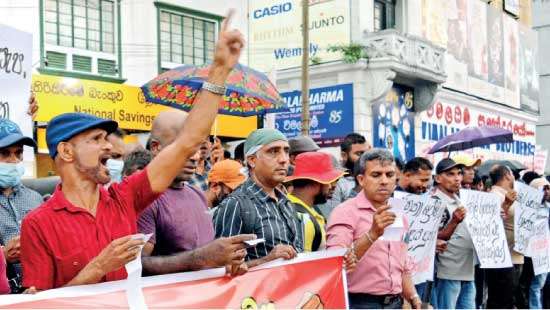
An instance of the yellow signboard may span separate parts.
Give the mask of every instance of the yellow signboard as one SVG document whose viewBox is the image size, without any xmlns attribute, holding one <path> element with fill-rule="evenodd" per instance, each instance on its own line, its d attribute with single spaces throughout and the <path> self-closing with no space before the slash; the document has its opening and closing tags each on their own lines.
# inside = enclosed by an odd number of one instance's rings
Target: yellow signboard
<svg viewBox="0 0 550 310">
<path fill-rule="evenodd" d="M 124 129 L 149 131 L 156 115 L 160 112 L 171 108 L 146 102 L 140 88 L 128 85 L 70 78 L 45 75 L 33 75 L 32 88 L 39 103 L 39 109 L 35 122 L 48 122 L 54 117 L 63 113 L 72 112 L 82 112 L 117 121 L 120 127 Z M 257 128 L 257 117 L 240 117 L 220 115 L 211 133 L 221 136 L 240 138 L 246 137 L 249 133 Z"/>
</svg>

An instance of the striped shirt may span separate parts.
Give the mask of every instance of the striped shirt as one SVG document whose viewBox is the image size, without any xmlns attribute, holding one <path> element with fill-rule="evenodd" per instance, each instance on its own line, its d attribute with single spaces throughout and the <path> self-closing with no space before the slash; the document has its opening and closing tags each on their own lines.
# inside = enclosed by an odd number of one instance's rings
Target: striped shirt
<svg viewBox="0 0 550 310">
<path fill-rule="evenodd" d="M 266 242 L 248 250 L 247 260 L 257 259 L 267 256 L 276 245 L 282 244 L 291 245 L 299 252 L 303 252 L 303 234 L 300 222 L 291 202 L 285 196 L 282 192 L 275 190 L 278 200 L 273 199 L 251 179 L 249 179 L 221 203 L 214 216 L 214 224 L 216 232 L 216 238 L 251 233 L 256 234 L 258 238 L 264 238 Z"/>
</svg>

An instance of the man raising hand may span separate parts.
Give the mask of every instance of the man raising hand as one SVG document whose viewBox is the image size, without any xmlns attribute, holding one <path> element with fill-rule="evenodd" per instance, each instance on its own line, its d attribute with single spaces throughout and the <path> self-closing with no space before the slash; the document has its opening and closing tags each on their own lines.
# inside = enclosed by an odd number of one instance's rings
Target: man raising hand
<svg viewBox="0 0 550 310">
<path fill-rule="evenodd" d="M 25 287 L 30 287 L 30 291 L 124 279 L 127 275 L 123 266 L 136 257 L 143 242 L 134 240 L 127 236 L 136 232 L 136 216 L 167 189 L 209 133 L 217 114 L 218 104 L 225 91 L 224 84 L 228 75 L 239 59 L 244 41 L 240 32 L 228 28 L 231 12 L 221 28 L 208 78 L 196 99 L 196 104 L 188 116 L 184 126 L 173 143 L 165 147 L 146 168 L 105 189 L 103 185 L 111 182 L 106 163 L 110 157 L 111 145 L 105 138 L 118 127 L 116 122 L 80 113 L 67 113 L 56 117 L 49 123 L 46 137 L 50 155 L 54 160 L 62 182 L 49 200 L 30 214 L 23 220 L 21 238 L 22 260 Z"/>
</svg>

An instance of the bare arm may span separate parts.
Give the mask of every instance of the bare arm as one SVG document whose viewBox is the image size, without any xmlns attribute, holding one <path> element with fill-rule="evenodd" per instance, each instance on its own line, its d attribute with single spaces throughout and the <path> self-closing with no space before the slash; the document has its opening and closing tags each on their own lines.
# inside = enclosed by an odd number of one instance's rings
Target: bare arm
<svg viewBox="0 0 550 310">
<path fill-rule="evenodd" d="M 256 235 L 237 235 L 232 237 L 216 239 L 202 247 L 192 250 L 164 256 L 150 256 L 154 248 L 153 244 L 147 243 L 142 254 L 142 264 L 144 272 L 149 275 L 165 274 L 179 272 L 205 269 L 210 268 L 220 267 L 228 265 L 239 265 L 243 263 L 246 253 L 244 241 L 255 239 Z"/>
<path fill-rule="evenodd" d="M 106 274 L 120 268 L 137 257 L 138 253 L 141 251 L 140 246 L 143 245 L 143 240 L 131 239 L 131 236 L 126 236 L 112 241 L 99 255 L 93 259 L 70 281 L 63 286 L 73 286 L 89 284 L 99 283 Z"/>
<path fill-rule="evenodd" d="M 200 91 L 197 96 L 194 106 L 187 118 L 184 126 L 174 142 L 163 149 L 151 162 L 148 166 L 148 177 L 153 191 L 158 193 L 163 191 L 169 186 L 188 160 L 196 151 L 204 140 L 209 134 L 216 117 L 221 96 L 207 91 Z M 231 11 L 223 24 L 214 54 L 214 60 L 210 68 L 209 75 L 207 81 L 213 84 L 223 86 L 228 75 L 234 66 L 238 61 L 244 42 L 242 35 L 236 30 L 228 31 L 228 24 L 231 18 L 232 13 Z"/>
<path fill-rule="evenodd" d="M 420 309 L 422 304 L 421 300 L 417 294 L 415 287 L 410 274 L 406 272 L 405 271 L 402 275 L 402 297 L 406 300 L 412 305 L 413 309 Z"/>
<path fill-rule="evenodd" d="M 390 207 L 387 205 L 378 207 L 373 217 L 373 223 L 369 231 L 354 242 L 353 246 L 355 250 L 355 255 L 357 260 L 360 260 L 367 251 L 378 238 L 384 233 L 384 229 L 395 221 L 395 215 L 393 212 L 389 212 Z"/>
<path fill-rule="evenodd" d="M 448 241 L 451 237 L 456 229 L 456 228 L 458 225 L 458 223 L 451 221 L 447 226 L 439 231 L 438 234 L 437 238 L 443 240 Z"/>
<path fill-rule="evenodd" d="M 297 252 L 293 247 L 289 245 L 279 244 L 273 248 L 267 256 L 257 259 L 249 261 L 247 263 L 248 268 L 252 268 L 269 262 L 281 258 L 287 260 L 291 259 L 297 256 Z"/>
</svg>

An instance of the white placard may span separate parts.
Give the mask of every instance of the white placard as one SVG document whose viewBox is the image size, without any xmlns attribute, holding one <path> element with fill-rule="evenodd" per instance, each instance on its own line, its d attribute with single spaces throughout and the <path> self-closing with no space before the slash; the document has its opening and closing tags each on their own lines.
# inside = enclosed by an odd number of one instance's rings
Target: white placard
<svg viewBox="0 0 550 310">
<path fill-rule="evenodd" d="M 529 255 L 528 251 L 529 241 L 535 234 L 535 224 L 539 215 L 538 209 L 540 209 L 543 196 L 543 192 L 520 182 L 515 182 L 514 187 L 517 193 L 517 196 L 514 213 L 514 239 L 515 241 L 514 250 L 525 255 Z"/>
<path fill-rule="evenodd" d="M 439 226 L 444 210 L 441 200 L 432 198 L 427 195 L 416 195 L 397 191 L 394 194 L 394 198 L 404 199 L 404 213 L 409 225 L 406 241 L 408 246 L 408 255 L 413 259 L 413 282 L 417 284 L 433 280 L 434 268 L 434 262 L 436 243 Z"/>
<path fill-rule="evenodd" d="M 23 135 L 33 137 L 32 125 L 32 121 L 30 117 L 27 113 L 30 93 L 32 69 L 32 34 L 25 32 L 0 24 L 0 118 L 8 118 L 20 126 Z M 34 153 L 32 148 L 25 147 L 23 160 L 25 165 L 26 170 L 25 177 L 34 176 Z"/>
<path fill-rule="evenodd" d="M 460 195 L 461 201 L 466 209 L 466 216 L 464 220 L 468 230 L 472 238 L 473 244 L 482 268 L 506 268 L 512 266 L 511 256 L 509 250 L 505 234 L 503 222 L 500 214 L 502 201 L 496 194 L 470 190 L 461 190 Z"/>
<path fill-rule="evenodd" d="M 531 258 L 535 275 L 550 272 L 550 231 L 548 221 L 548 208 L 542 208 L 538 210 L 538 216 L 534 226 L 534 236 L 529 241 L 528 252 Z"/>
<path fill-rule="evenodd" d="M 403 234 L 405 230 L 405 227 L 403 219 L 404 213 L 403 208 L 404 210 L 404 201 L 399 199 L 390 198 L 389 202 L 390 208 L 388 211 L 394 213 L 396 217 L 394 223 L 390 225 L 384 229 L 384 234 L 380 238 L 381 240 L 390 241 L 403 241 Z"/>
</svg>

